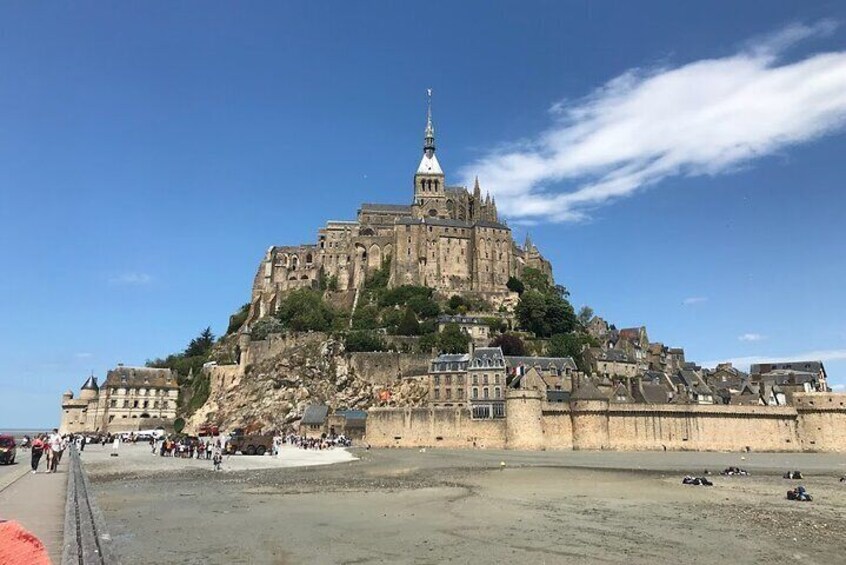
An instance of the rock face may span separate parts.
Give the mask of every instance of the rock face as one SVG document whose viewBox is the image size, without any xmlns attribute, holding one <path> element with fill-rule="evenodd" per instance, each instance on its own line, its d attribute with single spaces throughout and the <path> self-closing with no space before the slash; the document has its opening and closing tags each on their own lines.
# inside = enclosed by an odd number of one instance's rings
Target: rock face
<svg viewBox="0 0 846 565">
<path fill-rule="evenodd" d="M 357 376 L 341 341 L 316 335 L 314 340 L 303 340 L 248 368 L 245 375 L 236 379 L 224 388 L 216 387 L 213 380 L 208 402 L 189 419 L 187 430 L 194 430 L 204 422 L 215 423 L 225 430 L 239 427 L 268 431 L 283 431 L 296 425 L 309 405 L 324 404 L 333 409 L 366 409 L 372 406 L 418 406 L 426 403 L 427 384 L 419 378 L 398 378 L 386 384 L 374 384 L 364 375 Z"/>
</svg>

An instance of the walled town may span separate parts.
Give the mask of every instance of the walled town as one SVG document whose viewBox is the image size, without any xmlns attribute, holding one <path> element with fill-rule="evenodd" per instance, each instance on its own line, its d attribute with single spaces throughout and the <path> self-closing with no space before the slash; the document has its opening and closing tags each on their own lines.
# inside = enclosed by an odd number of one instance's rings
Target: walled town
<svg viewBox="0 0 846 565">
<path fill-rule="evenodd" d="M 362 204 L 354 221 L 330 221 L 318 231 L 316 244 L 269 247 L 256 270 L 250 302 L 232 316 L 227 334 L 216 341 L 208 329 L 183 352 L 149 362 L 147 367 L 116 366 L 99 386 L 95 375 L 86 379 L 77 397 L 69 390 L 62 398 L 61 433 L 114 433 L 163 427 L 194 432 L 206 426 L 315 436 L 341 434 L 371 446 L 549 449 L 797 451 L 846 451 L 846 395 L 832 393 L 822 361 L 810 359 L 753 364 L 747 373 L 727 363 L 708 369 L 686 359 L 684 349 L 650 340 L 646 326 L 619 328 L 584 307 L 577 313 L 568 301 L 568 291 L 553 280 L 553 268 L 529 238 L 520 246 L 477 178 L 472 189 L 449 185 L 436 155 L 435 134 L 430 103 L 424 133 L 422 158 L 413 178 L 411 205 Z"/>
</svg>

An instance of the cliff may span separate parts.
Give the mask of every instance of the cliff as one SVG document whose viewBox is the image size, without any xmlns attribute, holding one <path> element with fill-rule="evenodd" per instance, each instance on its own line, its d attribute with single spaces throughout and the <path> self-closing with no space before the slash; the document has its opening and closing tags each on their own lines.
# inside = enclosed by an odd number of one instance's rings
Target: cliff
<svg viewBox="0 0 846 565">
<path fill-rule="evenodd" d="M 211 367 L 207 369 L 210 377 L 210 391 L 208 399 L 188 420 L 186 431 L 195 431 L 201 423 L 215 423 L 225 429 L 240 427 L 266 430 L 283 430 L 296 425 L 309 405 L 324 404 L 333 409 L 367 409 L 373 406 L 419 406 L 425 404 L 426 383 L 413 377 L 406 377 L 407 372 L 400 370 L 395 372 L 396 377 L 374 379 L 372 375 L 360 374 L 375 362 L 358 359 L 356 354 L 347 354 L 341 342 L 321 334 L 302 334 L 296 339 L 276 341 L 270 352 L 255 359 L 242 374 L 237 365 Z"/>
</svg>

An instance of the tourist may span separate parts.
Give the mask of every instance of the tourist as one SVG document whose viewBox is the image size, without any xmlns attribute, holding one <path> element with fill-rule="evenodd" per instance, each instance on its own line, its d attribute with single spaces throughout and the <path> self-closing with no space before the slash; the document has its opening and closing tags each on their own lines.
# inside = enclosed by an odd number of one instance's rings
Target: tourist
<svg viewBox="0 0 846 565">
<path fill-rule="evenodd" d="M 213 467 L 215 471 L 221 471 L 222 455 L 220 448 L 215 448 L 213 456 Z"/>
<path fill-rule="evenodd" d="M 36 436 L 32 442 L 31 449 L 31 466 L 33 474 L 37 473 L 37 469 L 41 458 L 45 448 L 45 444 L 41 436 Z"/>
<path fill-rule="evenodd" d="M 53 429 L 53 432 L 49 435 L 48 440 L 49 453 L 48 454 L 48 473 L 55 472 L 57 469 L 63 442 L 62 438 L 59 434 L 57 429 Z"/>
</svg>

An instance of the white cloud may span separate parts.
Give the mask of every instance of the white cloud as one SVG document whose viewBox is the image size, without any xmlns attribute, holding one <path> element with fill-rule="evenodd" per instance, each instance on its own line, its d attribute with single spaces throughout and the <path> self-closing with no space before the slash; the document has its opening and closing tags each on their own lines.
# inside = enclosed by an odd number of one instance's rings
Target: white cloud
<svg viewBox="0 0 846 565">
<path fill-rule="evenodd" d="M 839 349 L 835 350 L 821 350 L 802 352 L 787 356 L 752 356 L 738 357 L 705 362 L 702 366 L 713 367 L 719 363 L 730 362 L 736 367 L 747 370 L 751 364 L 766 363 L 780 363 L 803 360 L 809 360 L 826 362 L 835 361 L 842 361 L 846 360 L 846 349 Z"/>
<path fill-rule="evenodd" d="M 464 167 L 460 173 L 469 187 L 475 174 L 496 197 L 498 208 L 512 219 L 541 219 L 547 221 L 573 221 L 586 218 L 590 210 L 671 177 L 728 173 L 758 158 L 839 130 L 846 124 L 846 51 L 821 52 L 787 64 L 778 60 L 783 51 L 800 40 L 830 34 L 837 25 L 827 21 L 812 25 L 792 25 L 771 36 L 753 41 L 732 56 L 696 61 L 676 67 L 628 70 L 580 100 L 559 102 L 549 109 L 555 124 L 531 140 L 503 145 Z"/>
<path fill-rule="evenodd" d="M 682 303 L 685 306 L 689 306 L 706 302 L 708 300 L 707 297 L 688 297 L 683 300 Z"/>
<path fill-rule="evenodd" d="M 109 283 L 119 285 L 132 285 L 139 286 L 148 284 L 152 281 L 152 277 L 148 273 L 128 272 L 109 277 Z"/>
<path fill-rule="evenodd" d="M 93 355 L 91 353 L 85 352 L 79 352 L 81 353 L 76 353 L 75 352 L 74 357 L 78 359 L 84 359 L 91 358 Z"/>
<path fill-rule="evenodd" d="M 738 339 L 739 341 L 748 342 L 755 342 L 764 340 L 766 337 L 760 334 L 756 333 L 746 333 L 739 336 Z"/>
</svg>

